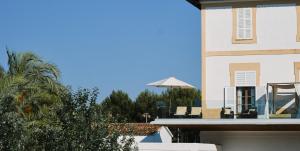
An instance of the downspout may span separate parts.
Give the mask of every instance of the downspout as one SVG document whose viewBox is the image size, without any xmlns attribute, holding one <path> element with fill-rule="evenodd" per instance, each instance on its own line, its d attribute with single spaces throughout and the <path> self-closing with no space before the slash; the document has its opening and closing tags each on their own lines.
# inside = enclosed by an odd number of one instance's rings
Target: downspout
<svg viewBox="0 0 300 151">
<path fill-rule="evenodd" d="M 265 113 L 267 119 L 269 119 L 269 85 L 267 82 L 266 91 L 266 100 Z"/>
</svg>

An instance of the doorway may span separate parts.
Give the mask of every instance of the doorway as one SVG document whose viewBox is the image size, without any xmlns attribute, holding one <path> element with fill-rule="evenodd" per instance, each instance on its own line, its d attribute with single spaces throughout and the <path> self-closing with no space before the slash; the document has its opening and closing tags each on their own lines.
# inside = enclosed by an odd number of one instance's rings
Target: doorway
<svg viewBox="0 0 300 151">
<path fill-rule="evenodd" d="M 237 104 L 236 108 L 237 114 L 243 113 L 248 111 L 250 109 L 254 107 L 255 107 L 255 87 L 253 86 L 246 87 L 244 86 L 242 87 L 236 87 L 236 104 Z"/>
</svg>

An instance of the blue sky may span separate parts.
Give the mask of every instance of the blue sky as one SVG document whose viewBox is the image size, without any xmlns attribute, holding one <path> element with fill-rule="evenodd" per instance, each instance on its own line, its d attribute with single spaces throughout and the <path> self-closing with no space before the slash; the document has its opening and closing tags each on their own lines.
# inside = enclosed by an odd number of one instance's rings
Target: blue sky
<svg viewBox="0 0 300 151">
<path fill-rule="evenodd" d="M 1 0 L 0 5 L 0 16 L 1 20 L 0 31 L 0 63 L 6 66 L 7 60 L 5 49 L 6 46 L 15 51 L 33 51 L 49 62 L 55 63 L 60 69 L 62 73 L 61 81 L 65 84 L 70 85 L 75 89 L 82 87 L 87 88 L 98 87 L 100 90 L 100 99 L 102 99 L 110 94 L 112 90 L 122 90 L 126 92 L 134 99 L 138 93 L 147 88 L 158 93 L 161 88 L 153 88 L 145 86 L 147 83 L 162 79 L 167 77 L 174 76 L 199 88 L 201 84 L 200 35 L 200 11 L 184 0 L 122 0 L 118 1 L 106 0 L 51 0 L 46 1 L 40 0 L 28 0 L 24 1 L 16 0 Z"/>
</svg>

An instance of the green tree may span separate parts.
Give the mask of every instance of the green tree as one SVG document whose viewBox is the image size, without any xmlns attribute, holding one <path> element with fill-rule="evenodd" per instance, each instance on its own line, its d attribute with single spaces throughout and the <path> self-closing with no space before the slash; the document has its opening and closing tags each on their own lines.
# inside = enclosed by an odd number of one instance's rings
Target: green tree
<svg viewBox="0 0 300 151">
<path fill-rule="evenodd" d="M 133 137 L 122 137 L 121 132 L 116 129 L 111 129 L 110 127 L 111 123 L 115 123 L 114 119 L 107 119 L 99 108 L 99 104 L 96 103 L 98 91 L 96 88 L 92 91 L 85 89 L 81 89 L 75 93 L 66 95 L 64 99 L 61 107 L 57 108 L 55 114 L 46 116 L 39 120 L 29 120 L 21 116 L 16 110 L 13 98 L 9 99 L 1 100 L 0 105 L 0 150 L 31 150 L 35 151 L 40 150 L 94 150 L 103 150 L 126 151 L 133 150 Z"/>
<path fill-rule="evenodd" d="M 150 90 L 146 90 L 142 92 L 141 92 L 136 99 L 135 104 L 135 113 L 136 119 L 135 117 L 136 122 L 145 122 L 145 118 L 143 115 L 143 114 L 147 113 L 151 116 L 148 119 L 148 121 L 151 121 L 155 119 L 157 115 L 158 111 L 157 103 L 160 99 L 160 96 L 154 93 L 149 91 Z"/>
<path fill-rule="evenodd" d="M 201 94 L 200 90 L 194 89 L 187 89 L 175 88 L 171 88 L 173 89 L 168 89 L 161 94 L 161 96 L 166 103 L 167 104 L 169 105 L 169 100 L 171 99 L 171 106 L 173 113 L 175 110 L 177 105 L 178 106 L 193 106 L 198 105 L 194 102 L 199 101 L 201 106 Z"/>
<path fill-rule="evenodd" d="M 7 50 L 8 62 L 8 69 L 6 72 L 1 66 L 0 71 L 0 104 L 2 121 L 1 129 L 5 130 L 0 133 L 0 135 L 6 135 L 8 132 L 12 134 L 10 139 L 1 140 L 2 147 L 10 147 L 11 150 L 29 150 L 27 149 L 40 150 L 44 147 L 41 140 L 50 143 L 57 139 L 50 139 L 50 137 L 55 138 L 60 138 L 59 132 L 57 129 L 59 129 L 58 119 L 55 115 L 55 108 L 61 105 L 61 96 L 66 90 L 63 85 L 60 84 L 58 80 L 59 76 L 59 70 L 55 65 L 48 63 L 35 54 L 30 52 L 18 53 Z M 10 106 L 9 110 L 6 109 Z M 8 145 L 13 144 L 15 145 Z"/>
<path fill-rule="evenodd" d="M 103 102 L 102 101 L 102 106 L 103 112 L 107 115 L 112 117 L 119 121 L 123 121 L 125 120 L 129 122 L 133 122 L 134 120 L 134 105 L 132 101 L 129 97 L 128 94 L 122 91 L 118 90 L 119 91 L 113 91 L 110 95 L 109 97 L 105 98 Z"/>
<path fill-rule="evenodd" d="M 112 119 L 108 120 L 101 110 L 100 105 L 96 103 L 98 90 L 91 91 L 86 89 L 80 90 L 75 93 L 67 89 L 58 81 L 59 75 L 59 71 L 53 64 L 49 64 L 33 53 L 16 53 L 7 51 L 9 68 L 7 72 L 0 66 L 0 150 L 69 150 L 120 150 L 124 151 L 131 150 L 131 146 L 133 139 L 130 137 L 121 140 L 121 145 L 119 142 L 120 132 L 114 130 L 109 128 L 110 122 L 116 122 Z"/>
<path fill-rule="evenodd" d="M 69 99 L 64 100 L 64 105 L 58 114 L 62 123 L 64 141 L 65 150 L 107 150 L 124 151 L 131 150 L 131 146 L 134 139 L 130 137 L 126 139 L 122 139 L 123 143 L 118 143 L 118 138 L 122 135 L 114 129 L 109 129 L 110 122 L 114 122 L 114 120 L 108 119 L 104 116 L 100 110 L 99 106 L 96 102 L 98 92 L 97 88 L 92 91 L 86 89 L 82 89 L 73 95 L 69 97 Z"/>
<path fill-rule="evenodd" d="M 25 131 L 24 127 L 25 123 L 24 119 L 19 115 L 21 114 L 17 114 L 15 106 L 15 101 L 10 97 L 5 97 L 7 98 L 1 100 L 0 103 L 0 150 L 22 150 L 23 148 L 23 136 Z"/>
</svg>

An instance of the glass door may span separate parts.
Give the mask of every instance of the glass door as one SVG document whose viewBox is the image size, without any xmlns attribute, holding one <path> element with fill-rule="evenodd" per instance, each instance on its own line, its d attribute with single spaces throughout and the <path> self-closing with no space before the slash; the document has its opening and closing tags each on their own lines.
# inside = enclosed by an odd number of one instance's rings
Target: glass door
<svg viewBox="0 0 300 151">
<path fill-rule="evenodd" d="M 237 98 L 236 101 L 237 107 L 236 105 L 236 110 L 238 114 L 242 113 L 247 112 L 250 108 L 255 107 L 255 87 L 237 87 L 236 94 Z"/>
</svg>

